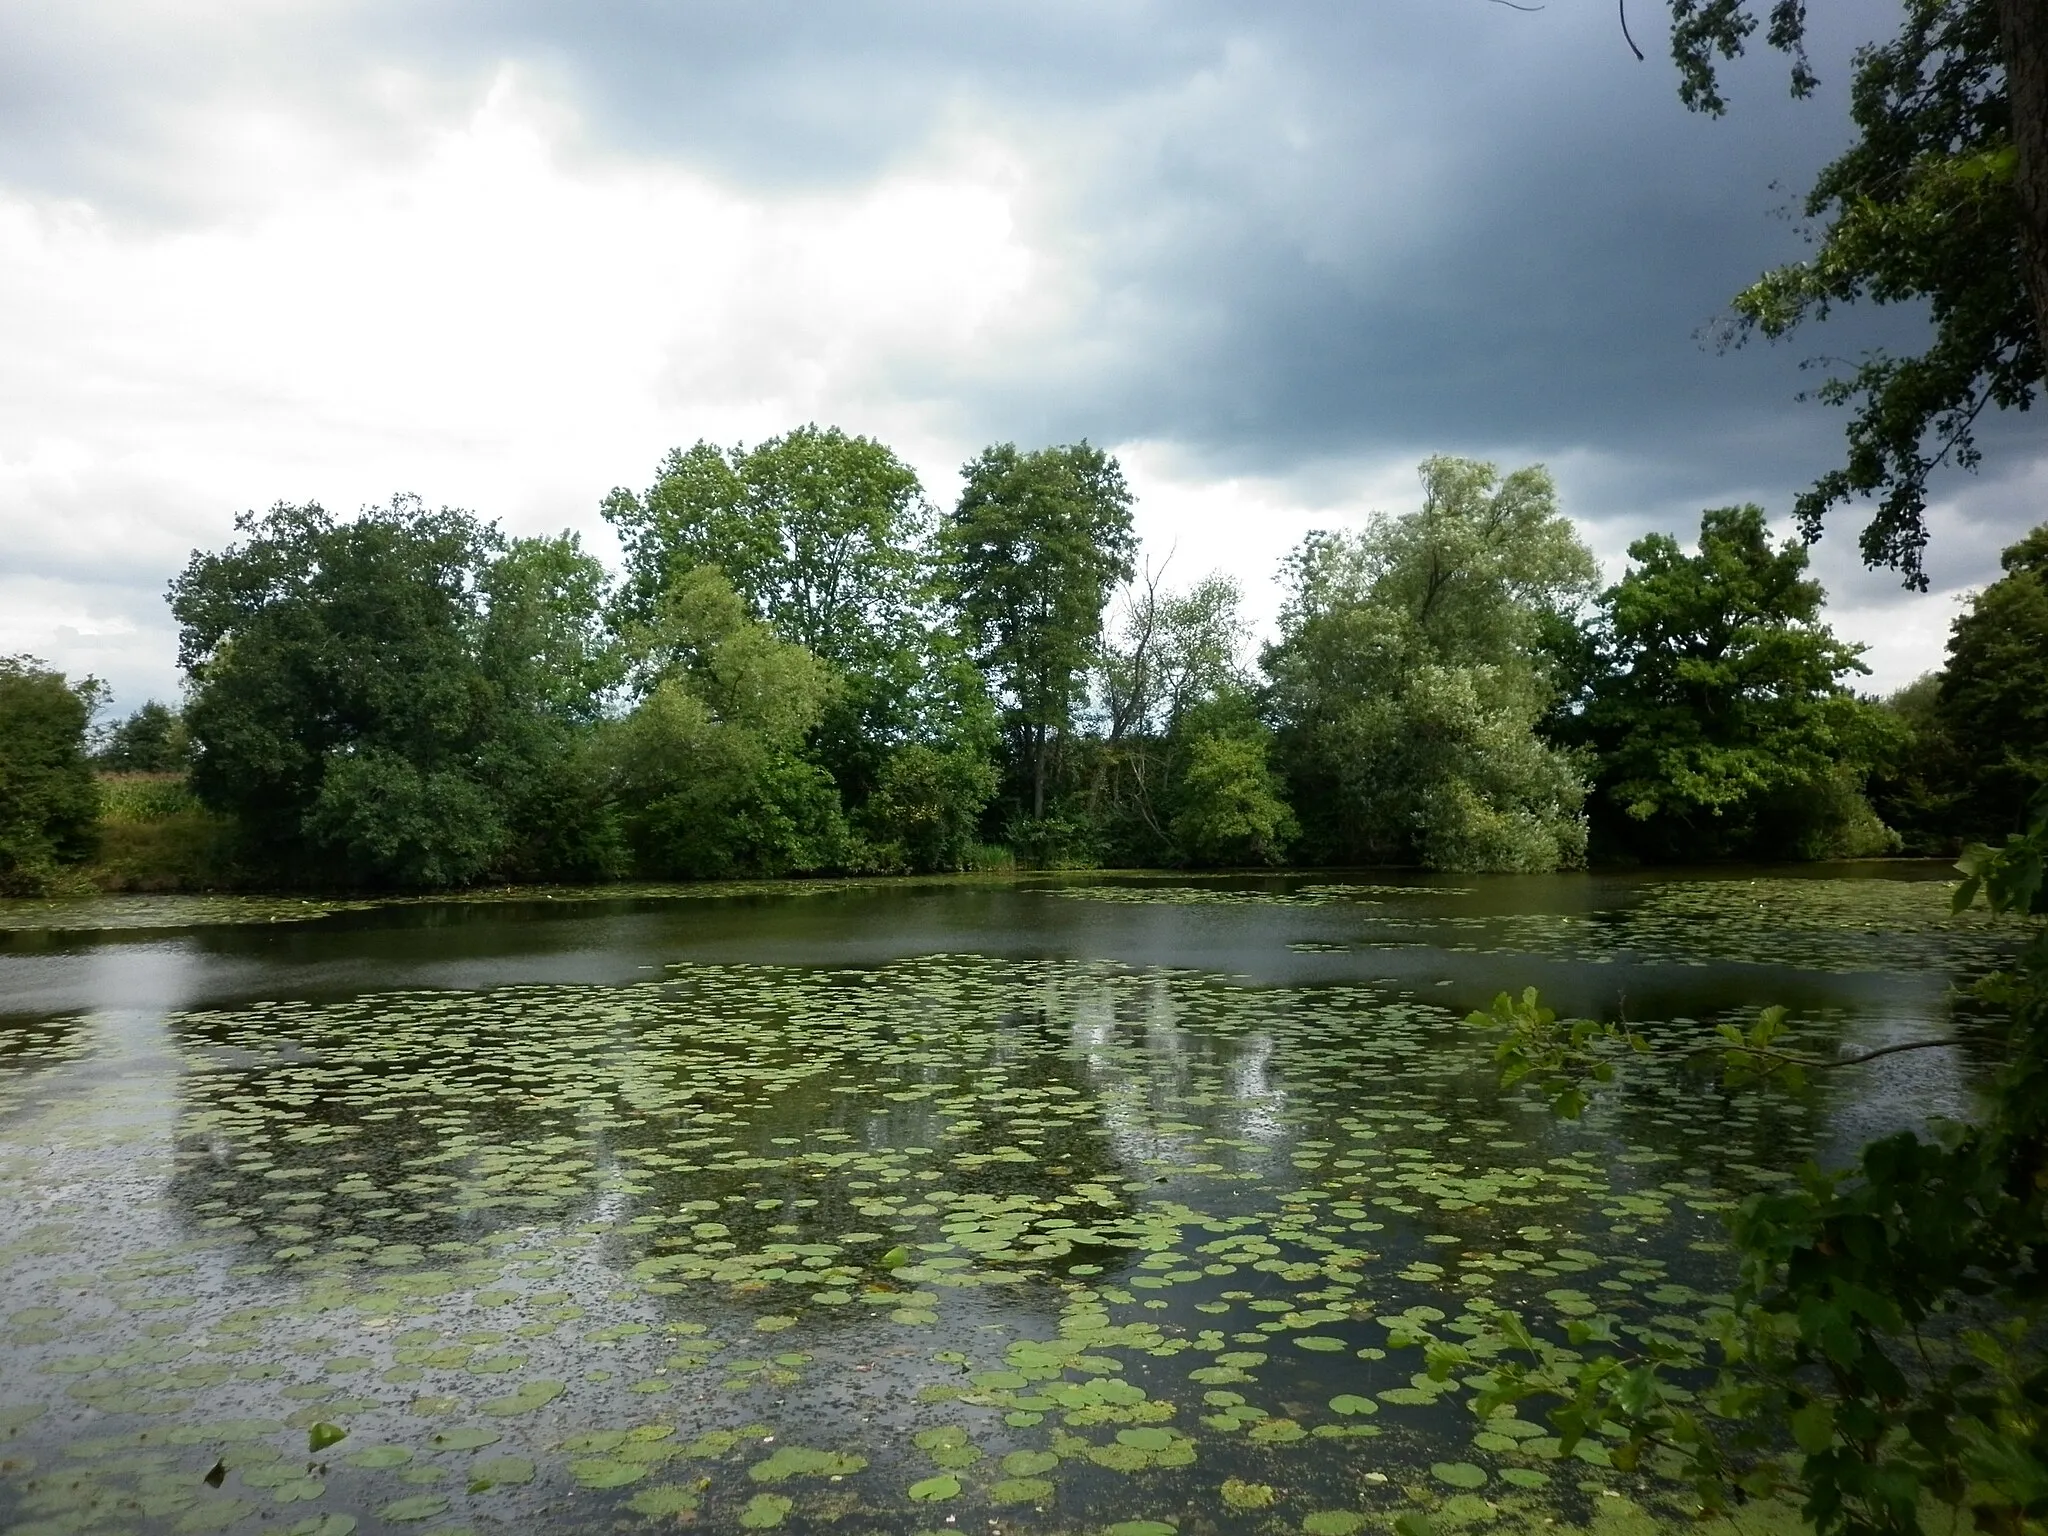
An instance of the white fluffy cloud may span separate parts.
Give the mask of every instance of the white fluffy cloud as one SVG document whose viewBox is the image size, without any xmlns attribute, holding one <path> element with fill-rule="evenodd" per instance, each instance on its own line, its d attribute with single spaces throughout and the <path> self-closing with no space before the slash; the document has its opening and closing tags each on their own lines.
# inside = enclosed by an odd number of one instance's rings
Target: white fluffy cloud
<svg viewBox="0 0 2048 1536">
<path fill-rule="evenodd" d="M 762 196 L 667 163 L 573 164 L 574 118 L 506 71 L 474 109 L 399 162 L 343 159 L 334 144 L 262 134 L 267 185 L 233 216 L 192 226 L 126 228 L 80 205 L 7 196 L 0 207 L 0 515 L 8 550 L 0 584 L 0 645 L 113 676 L 128 694 L 171 686 L 166 620 L 154 596 L 191 548 L 224 540 L 235 509 L 310 498 L 343 510 L 403 488 L 502 518 L 516 530 L 593 525 L 596 500 L 610 484 L 646 475 L 661 448 L 680 439 L 753 440 L 812 417 L 879 434 L 946 466 L 958 431 L 942 407 L 889 389 L 892 368 L 957 364 L 1015 347 L 1059 302 L 1057 276 L 1018 225 L 1025 170 L 966 135 L 929 160 L 849 191 Z"/>
</svg>

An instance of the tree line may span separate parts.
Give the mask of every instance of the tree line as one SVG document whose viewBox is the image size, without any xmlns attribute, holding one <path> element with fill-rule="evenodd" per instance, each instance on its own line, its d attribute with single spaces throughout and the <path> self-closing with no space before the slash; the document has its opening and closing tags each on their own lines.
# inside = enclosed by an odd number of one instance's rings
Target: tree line
<svg viewBox="0 0 2048 1536">
<path fill-rule="evenodd" d="M 2048 773 L 2048 528 L 2029 535 L 1956 623 L 1947 670 L 1881 702 L 1856 693 L 1860 649 L 1833 636 L 1801 542 L 1774 543 L 1756 506 L 1705 512 L 1695 554 L 1661 533 L 1636 542 L 1627 574 L 1606 589 L 1547 472 L 1435 456 L 1421 465 L 1421 507 L 1308 538 L 1285 560 L 1278 635 L 1253 656 L 1240 584 L 1221 572 L 1180 587 L 1140 557 L 1129 489 L 1114 457 L 1085 442 L 1030 451 L 997 444 L 966 464 L 958 502 L 942 513 L 893 451 L 867 438 L 807 425 L 753 446 L 672 451 L 643 491 L 615 490 L 601 504 L 624 558 L 611 572 L 571 535 L 513 539 L 473 514 L 404 497 L 344 519 L 311 504 L 242 515 L 226 549 L 196 553 L 169 589 L 187 690 L 181 710 L 153 702 L 89 740 L 99 684 L 72 683 L 25 657 L 0 665 L 0 880 L 39 890 L 91 857 L 101 802 L 92 771 L 180 773 L 242 882 L 391 888 L 1058 865 L 1402 864 L 1449 870 L 1543 871 L 1599 861 L 1689 861 L 1934 852 L 2007 829 Z"/>
</svg>

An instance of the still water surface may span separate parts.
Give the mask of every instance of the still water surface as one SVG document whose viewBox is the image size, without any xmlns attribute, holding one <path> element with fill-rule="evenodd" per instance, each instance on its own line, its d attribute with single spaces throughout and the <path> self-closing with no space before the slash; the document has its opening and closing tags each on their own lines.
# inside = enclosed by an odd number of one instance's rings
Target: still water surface
<svg viewBox="0 0 2048 1536">
<path fill-rule="evenodd" d="M 0 1531 L 290 1533 L 634 1530 L 1276 1532 L 1345 1536 L 1421 1509 L 1447 1532 L 1569 1524 L 1625 1536 L 1676 1509 L 1676 1490 L 1609 1468 L 1597 1444 L 1564 1459 L 1541 1414 L 1482 1422 L 1389 1337 L 1405 1315 L 1456 1335 L 1503 1306 L 1552 1331 L 1577 1316 L 1693 1340 L 1730 1279 L 1723 1212 L 1806 1157 L 1837 1159 L 1870 1135 L 1967 1108 L 1984 1063 L 1963 1050 L 1888 1057 L 1805 1099 L 1721 1090 L 1660 1056 L 1572 1126 L 1495 1084 L 1485 1038 L 1458 1021 L 1501 989 L 1535 985 L 1562 1011 L 1624 1017 L 1676 1045 L 1773 1001 L 1791 1005 L 1814 1050 L 1972 1028 L 1953 985 L 1999 961 L 2010 939 L 1982 918 L 1950 918 L 1942 869 L 1868 865 L 1696 876 L 1064 878 L 643 889 L 368 905 L 170 897 L 0 906 Z"/>
</svg>

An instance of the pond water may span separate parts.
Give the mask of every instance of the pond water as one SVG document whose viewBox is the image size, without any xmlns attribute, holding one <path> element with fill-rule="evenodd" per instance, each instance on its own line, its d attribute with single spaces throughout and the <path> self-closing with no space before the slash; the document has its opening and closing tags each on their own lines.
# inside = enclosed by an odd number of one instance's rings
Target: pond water
<svg viewBox="0 0 2048 1536">
<path fill-rule="evenodd" d="M 1678 1489 L 1614 1469 L 1594 1442 L 1566 1458 L 1542 1417 L 1475 1419 L 1469 1379 L 1432 1380 L 1398 1339 L 1405 1317 L 1457 1336 L 1503 1306 L 1553 1333 L 1574 1316 L 1696 1342 L 1732 1277 L 1722 1214 L 1808 1157 L 1839 1158 L 1871 1134 L 1966 1109 L 1986 1063 L 1965 1050 L 1910 1053 L 1836 1075 L 1810 1097 L 1726 1092 L 1672 1059 L 1642 1061 L 1576 1125 L 1495 1084 L 1488 1039 L 1459 1021 L 1502 989 L 1534 984 L 1562 1011 L 1627 1018 L 1666 1043 L 1781 1001 L 1818 1051 L 1973 1027 L 1953 985 L 2002 958 L 2011 937 L 1982 917 L 1951 918 L 1944 869 L 1884 864 L 1701 876 L 1074 878 L 631 888 L 373 904 L 192 897 L 0 904 L 0 1529 L 23 1532 L 714 1530 L 1349 1534 L 1423 1511 L 1438 1531 L 1576 1527 L 1621 1536 L 1674 1519 Z"/>
</svg>

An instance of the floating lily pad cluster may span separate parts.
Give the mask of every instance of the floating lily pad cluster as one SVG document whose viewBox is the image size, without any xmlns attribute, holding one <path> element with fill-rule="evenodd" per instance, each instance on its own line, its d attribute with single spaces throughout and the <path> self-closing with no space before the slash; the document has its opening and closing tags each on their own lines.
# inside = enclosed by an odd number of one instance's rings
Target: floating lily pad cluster
<svg viewBox="0 0 2048 1536">
<path fill-rule="evenodd" d="M 515 886 L 478 888 L 456 896 L 308 897 L 224 894 L 135 894 L 47 898 L 0 898 L 0 932 L 164 930 L 313 921 L 337 913 L 422 906 L 572 903 L 576 904 L 719 899 L 768 895 L 780 899 L 918 882 L 851 878 L 802 881 L 755 880 L 720 882 L 620 882 L 598 887 Z"/>
<path fill-rule="evenodd" d="M 0 1526 L 41 1532 L 571 1529 L 694 1521 L 712 1529 L 1170 1531 L 1361 1532 L 1425 1511 L 1444 1530 L 1562 1521 L 1618 1536 L 1623 1511 L 1647 1530 L 1673 1496 L 1651 1470 L 1621 1475 L 1595 1440 L 1568 1456 L 1542 1421 L 1470 1413 L 1486 1362 L 1432 1379 L 1412 1342 L 1422 1332 L 1473 1340 L 1502 1306 L 1557 1334 L 1576 1318 L 1698 1349 L 1729 1280 L 1719 1216 L 1820 1142 L 1826 1104 L 1735 1098 L 1653 1062 L 1577 1127 L 1496 1086 L 1485 1041 L 1431 1003 L 1361 987 L 1255 990 L 1185 973 L 941 954 L 858 971 L 702 964 L 644 984 L 397 993 L 185 1013 L 167 1025 L 172 1074 L 140 1083 L 98 1072 L 91 1028 L 0 1058 L 0 1093 L 37 1070 L 0 1125 Z"/>
<path fill-rule="evenodd" d="M 2007 961 L 2016 946 L 2016 927 L 1978 909 L 1958 914 L 1949 910 L 1954 881 L 1926 879 L 1839 879 L 1760 877 L 1610 884 L 1601 904 L 1583 912 L 1465 912 L 1442 898 L 1475 895 L 1470 889 L 1437 885 L 1302 884 L 1238 889 L 1153 884 L 1073 885 L 1057 892 L 1071 899 L 1127 903 L 1232 904 L 1358 908 L 1358 935 L 1347 944 L 1320 939 L 1290 946 L 1303 952 L 1422 947 L 1457 953 L 1507 953 L 1551 956 L 1598 964 L 1617 960 L 1684 965 L 1735 962 L 1777 965 L 1824 972 L 1941 970 L 1960 966 L 1979 974 Z"/>
</svg>

